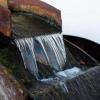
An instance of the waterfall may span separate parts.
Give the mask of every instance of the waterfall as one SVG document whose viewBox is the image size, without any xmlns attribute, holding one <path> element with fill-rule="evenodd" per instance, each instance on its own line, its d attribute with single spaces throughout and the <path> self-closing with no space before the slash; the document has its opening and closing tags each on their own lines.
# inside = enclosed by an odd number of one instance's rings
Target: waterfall
<svg viewBox="0 0 100 100">
<path fill-rule="evenodd" d="M 62 35 L 58 34 L 53 34 L 55 35 L 40 36 L 32 38 L 28 38 L 16 39 L 15 42 L 17 45 L 20 51 L 24 62 L 25 68 L 29 70 L 29 72 L 33 74 L 36 78 L 37 79 L 39 79 L 38 69 L 37 62 L 35 61 L 39 61 L 49 65 L 51 68 L 52 66 L 53 71 L 56 72 L 61 71 L 62 69 L 62 65 L 63 67 L 66 61 L 66 54 L 64 45 L 63 40 L 63 39 Z M 38 42 L 38 49 L 36 43 L 36 42 Z M 41 54 L 38 53 L 41 52 Z M 42 49 L 42 53 L 41 51 Z"/>
<path fill-rule="evenodd" d="M 25 39 L 21 39 L 15 40 L 15 41 L 20 51 L 24 62 L 25 68 L 29 70 L 29 72 L 35 76 L 37 80 L 39 79 L 38 70 L 38 69 L 35 56 L 34 49 L 34 42 L 33 38 L 23 38 Z"/>
<path fill-rule="evenodd" d="M 42 46 L 41 47 L 43 50 L 46 58 L 49 64 L 54 70 L 54 71 L 58 72 L 56 71 L 61 71 L 62 69 L 62 65 L 63 67 L 66 61 L 66 55 L 65 48 L 62 35 L 60 34 L 53 34 L 55 35 L 41 36 L 42 37 L 38 36 L 40 37 L 35 37 L 35 40 L 39 42 L 38 43 Z"/>
<path fill-rule="evenodd" d="M 64 92 L 68 92 L 68 90 L 66 84 L 65 84 L 67 79 L 70 79 L 80 74 L 81 70 L 77 68 L 76 67 L 68 70 L 63 70 L 63 67 L 68 59 L 68 57 L 66 57 L 66 52 L 63 40 L 63 36 L 60 34 L 54 34 L 52 35 L 43 36 L 39 36 L 32 38 L 28 38 L 16 39 L 15 42 L 17 45 L 20 51 L 24 62 L 25 68 L 29 70 L 30 73 L 34 75 L 36 79 L 47 84 L 49 84 L 53 85 L 58 88 L 60 88 Z M 52 73 L 51 74 L 48 78 L 42 77 L 41 79 L 41 75 L 45 75 L 40 73 L 47 73 L 46 74 L 47 77 L 48 73 L 50 73 L 50 70 L 47 71 L 48 68 L 43 65 L 42 67 L 39 67 L 37 63 L 38 62 L 40 62 L 42 64 L 48 65 L 51 70 Z M 43 71 L 39 71 L 44 67 L 44 72 Z M 54 77 L 51 77 L 52 76 Z"/>
</svg>

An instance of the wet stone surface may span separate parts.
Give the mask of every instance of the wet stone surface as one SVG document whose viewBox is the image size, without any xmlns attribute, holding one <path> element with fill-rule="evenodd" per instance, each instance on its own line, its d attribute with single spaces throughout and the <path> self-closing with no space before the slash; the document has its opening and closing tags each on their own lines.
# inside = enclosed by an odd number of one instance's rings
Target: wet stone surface
<svg viewBox="0 0 100 100">
<path fill-rule="evenodd" d="M 0 100 L 24 100 L 24 96 L 23 91 L 19 86 L 15 79 L 12 78 L 10 74 L 9 74 L 5 68 L 0 65 Z"/>
</svg>

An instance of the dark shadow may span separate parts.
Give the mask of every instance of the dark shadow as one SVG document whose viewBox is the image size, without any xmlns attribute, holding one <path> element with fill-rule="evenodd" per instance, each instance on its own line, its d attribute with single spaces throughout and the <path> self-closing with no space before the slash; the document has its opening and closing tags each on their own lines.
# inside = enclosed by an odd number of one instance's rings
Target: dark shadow
<svg viewBox="0 0 100 100">
<path fill-rule="evenodd" d="M 100 61 L 100 52 L 99 54 L 100 50 L 100 45 L 92 41 L 82 38 L 73 36 L 65 35 L 64 34 L 64 38 L 68 40 L 81 48 L 93 57 L 97 60 Z"/>
</svg>

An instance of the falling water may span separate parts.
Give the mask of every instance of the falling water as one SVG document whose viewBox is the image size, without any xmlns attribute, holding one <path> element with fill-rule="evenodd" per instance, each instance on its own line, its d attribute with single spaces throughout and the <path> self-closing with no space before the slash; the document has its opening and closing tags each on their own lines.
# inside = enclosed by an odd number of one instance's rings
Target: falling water
<svg viewBox="0 0 100 100">
<path fill-rule="evenodd" d="M 21 52 L 22 57 L 24 62 L 25 68 L 29 70 L 29 72 L 35 76 L 37 80 L 38 80 L 47 84 L 49 84 L 53 85 L 58 88 L 61 88 L 64 92 L 68 92 L 67 85 L 66 87 L 65 81 L 68 79 L 70 79 L 80 74 L 81 70 L 77 68 L 76 67 L 68 70 L 63 71 L 63 67 L 68 59 L 67 60 L 65 48 L 62 35 L 60 34 L 53 34 L 55 35 L 40 36 L 32 38 L 27 38 L 19 39 L 15 40 L 16 43 L 18 47 Z M 40 69 L 41 70 L 41 68 L 39 69 L 39 66 L 38 66 L 37 62 L 40 62 L 42 65 L 42 63 L 46 65 L 48 65 L 50 66 L 48 67 L 52 69 L 53 75 L 52 75 L 47 78 L 43 77 L 41 79 L 41 74 L 40 76 L 39 72 Z M 43 69 L 47 69 L 47 67 L 46 67 Z M 51 77 L 52 76 L 54 77 Z"/>
<path fill-rule="evenodd" d="M 39 78 L 37 65 L 35 56 L 34 51 L 34 42 L 33 38 L 25 38 L 23 39 L 15 40 L 16 43 L 19 48 L 19 49 L 21 52 L 22 57 L 24 62 L 25 68 L 29 70 L 31 74 L 32 74 L 36 77 L 37 81 Z"/>
<path fill-rule="evenodd" d="M 63 41 L 62 35 L 58 34 L 53 34 L 55 35 L 41 36 L 36 37 L 32 38 L 28 38 L 20 39 L 15 40 L 16 43 L 18 47 L 21 52 L 21 56 L 22 55 L 25 67 L 26 68 L 38 79 L 39 79 L 39 77 L 37 63 L 36 61 L 38 60 L 44 62 L 45 64 L 49 64 L 52 68 L 54 72 L 61 71 L 62 69 L 62 65 L 63 67 L 66 61 L 66 54 Z M 38 50 L 39 50 L 39 49 L 44 51 L 40 54 L 45 54 L 42 56 L 38 55 Z M 34 47 L 36 46 L 36 41 L 38 42 L 40 46 L 38 48 Z M 44 56 L 44 61 L 43 59 Z"/>
<path fill-rule="evenodd" d="M 63 39 L 62 35 L 58 34 L 53 34 L 55 35 L 43 36 L 39 37 L 35 37 L 35 40 L 38 41 L 42 48 L 44 52 L 46 58 L 49 64 L 54 70 L 54 71 L 58 72 L 56 71 L 61 71 L 62 69 L 62 65 L 63 67 L 66 61 L 66 54 L 64 45 L 63 40 Z"/>
</svg>

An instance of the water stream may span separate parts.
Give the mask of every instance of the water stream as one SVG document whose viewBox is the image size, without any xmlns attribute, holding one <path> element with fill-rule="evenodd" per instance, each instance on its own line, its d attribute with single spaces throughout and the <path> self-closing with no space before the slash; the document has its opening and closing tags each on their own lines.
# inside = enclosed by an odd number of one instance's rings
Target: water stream
<svg viewBox="0 0 100 100">
<path fill-rule="evenodd" d="M 41 46 L 40 49 L 42 47 L 46 58 L 49 64 L 54 70 L 54 71 L 58 71 L 62 70 L 62 65 L 63 67 L 66 61 L 66 54 L 64 45 L 63 40 L 63 39 L 62 35 L 58 34 L 53 35 L 45 36 L 35 37 L 36 42 L 37 40 L 38 42 Z"/>
<path fill-rule="evenodd" d="M 52 66 L 53 71 L 56 72 L 61 71 L 66 61 L 66 54 L 64 45 L 62 35 L 58 34 L 53 34 L 55 35 L 41 36 L 36 37 L 32 38 L 28 38 L 20 39 L 15 40 L 16 43 L 18 47 L 21 52 L 21 56 L 22 55 L 25 67 L 26 68 L 38 79 L 39 79 L 38 71 L 37 62 L 35 61 L 38 61 L 45 64 L 50 66 L 51 68 Z"/>
<path fill-rule="evenodd" d="M 54 86 L 63 90 L 63 92 L 68 92 L 67 85 L 66 87 L 65 81 L 68 79 L 70 79 L 80 74 L 81 70 L 79 68 L 75 67 L 74 67 L 71 69 L 62 70 L 68 60 L 68 57 L 66 56 L 66 52 L 63 40 L 63 36 L 60 34 L 53 34 L 55 35 L 39 36 L 32 38 L 30 38 L 16 39 L 15 42 L 17 45 L 20 51 L 24 62 L 25 68 L 29 70 L 30 73 L 34 75 L 36 79 L 47 84 L 49 84 L 54 85 Z M 37 63 L 38 62 L 45 65 L 49 66 L 48 71 L 46 69 L 48 68 L 43 66 L 45 70 L 40 72 L 39 70 L 43 69 L 42 68 L 42 66 L 40 69 Z M 49 78 L 41 77 L 42 74 L 40 73 L 44 73 L 47 72 L 47 74 L 46 74 L 48 77 Z M 48 73 L 50 73 L 50 68 L 51 70 L 51 75 L 48 76 Z"/>
<path fill-rule="evenodd" d="M 24 38 L 26 39 L 22 39 L 16 40 L 16 43 L 18 47 L 21 52 L 22 57 L 24 62 L 25 68 L 29 70 L 29 72 L 35 76 L 37 80 L 39 79 L 38 72 L 38 70 L 35 56 L 34 51 L 34 42 L 33 38 Z"/>
</svg>

